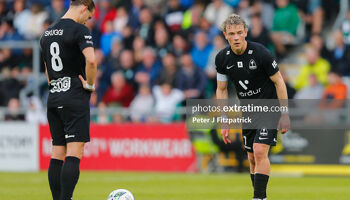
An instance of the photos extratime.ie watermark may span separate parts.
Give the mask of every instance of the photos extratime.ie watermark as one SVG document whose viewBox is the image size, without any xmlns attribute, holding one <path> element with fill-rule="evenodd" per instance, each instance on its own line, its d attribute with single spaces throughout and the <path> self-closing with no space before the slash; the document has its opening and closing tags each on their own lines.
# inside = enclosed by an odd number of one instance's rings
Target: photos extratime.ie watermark
<svg viewBox="0 0 350 200">
<path fill-rule="evenodd" d="M 338 108 L 328 107 L 329 101 L 319 100 L 289 100 L 267 99 L 247 99 L 242 100 L 234 99 L 222 100 L 192 99 L 186 101 L 186 125 L 189 130 L 198 129 L 224 128 L 237 129 L 259 129 L 261 128 L 276 129 L 280 118 L 283 113 L 289 115 L 291 122 L 291 129 L 350 129 L 350 101 L 344 100 L 332 100 L 339 101 L 336 105 L 344 105 Z"/>
</svg>

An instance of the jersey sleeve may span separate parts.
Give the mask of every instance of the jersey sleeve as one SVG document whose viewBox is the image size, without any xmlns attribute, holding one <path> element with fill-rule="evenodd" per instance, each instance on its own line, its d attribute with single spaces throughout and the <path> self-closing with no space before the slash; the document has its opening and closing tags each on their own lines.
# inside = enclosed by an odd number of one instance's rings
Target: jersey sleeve
<svg viewBox="0 0 350 200">
<path fill-rule="evenodd" d="M 272 76 L 273 75 L 280 70 L 279 69 L 279 68 L 276 60 L 272 54 L 265 48 L 263 48 L 262 51 L 262 59 L 263 67 L 268 76 Z"/>
<path fill-rule="evenodd" d="M 76 38 L 80 49 L 82 52 L 85 48 L 90 47 L 94 47 L 93 44 L 92 37 L 91 33 L 87 27 L 83 26 L 82 25 L 76 33 Z"/>
<path fill-rule="evenodd" d="M 221 74 L 225 75 L 226 73 L 224 69 L 223 62 L 223 58 L 221 52 L 221 51 L 216 55 L 215 59 L 216 71 Z"/>
</svg>

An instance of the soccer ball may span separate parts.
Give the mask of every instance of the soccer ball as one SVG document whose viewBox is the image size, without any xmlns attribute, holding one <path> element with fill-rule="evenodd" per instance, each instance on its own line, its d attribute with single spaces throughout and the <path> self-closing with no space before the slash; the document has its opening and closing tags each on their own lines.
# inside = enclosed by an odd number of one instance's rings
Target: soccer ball
<svg viewBox="0 0 350 200">
<path fill-rule="evenodd" d="M 131 192 L 125 189 L 117 189 L 110 193 L 110 195 L 109 195 L 107 200 L 135 200 Z"/>
</svg>

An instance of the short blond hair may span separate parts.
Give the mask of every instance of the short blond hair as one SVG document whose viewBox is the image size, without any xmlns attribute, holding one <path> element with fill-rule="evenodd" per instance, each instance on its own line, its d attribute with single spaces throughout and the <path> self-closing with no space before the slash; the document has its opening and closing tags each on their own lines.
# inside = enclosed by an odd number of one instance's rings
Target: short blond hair
<svg viewBox="0 0 350 200">
<path fill-rule="evenodd" d="M 239 15 L 235 14 L 231 14 L 231 15 L 227 17 L 225 21 L 223 23 L 221 27 L 221 30 L 224 32 L 226 32 L 226 26 L 229 25 L 229 26 L 236 25 L 243 25 L 245 29 L 249 27 L 248 26 L 244 19 L 242 19 Z"/>
</svg>

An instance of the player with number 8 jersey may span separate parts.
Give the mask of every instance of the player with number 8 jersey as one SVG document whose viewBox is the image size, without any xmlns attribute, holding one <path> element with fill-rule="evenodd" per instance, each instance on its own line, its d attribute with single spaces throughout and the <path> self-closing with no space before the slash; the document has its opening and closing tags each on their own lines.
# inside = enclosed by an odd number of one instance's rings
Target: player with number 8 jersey
<svg viewBox="0 0 350 200">
<path fill-rule="evenodd" d="M 50 128 L 52 139 L 52 150 L 50 163 L 48 171 L 48 176 L 50 188 L 53 200 L 71 200 L 73 195 L 74 188 L 78 181 L 80 172 L 79 167 L 83 153 L 85 143 L 90 141 L 89 129 L 90 117 L 90 110 L 89 103 L 91 92 L 93 92 L 97 68 L 91 34 L 89 30 L 84 24 L 94 15 L 95 7 L 93 0 L 71 0 L 70 7 L 63 17 L 50 26 L 42 35 L 40 39 L 41 52 L 46 68 L 46 73 L 50 90 L 47 105 L 47 116 Z"/>
</svg>

